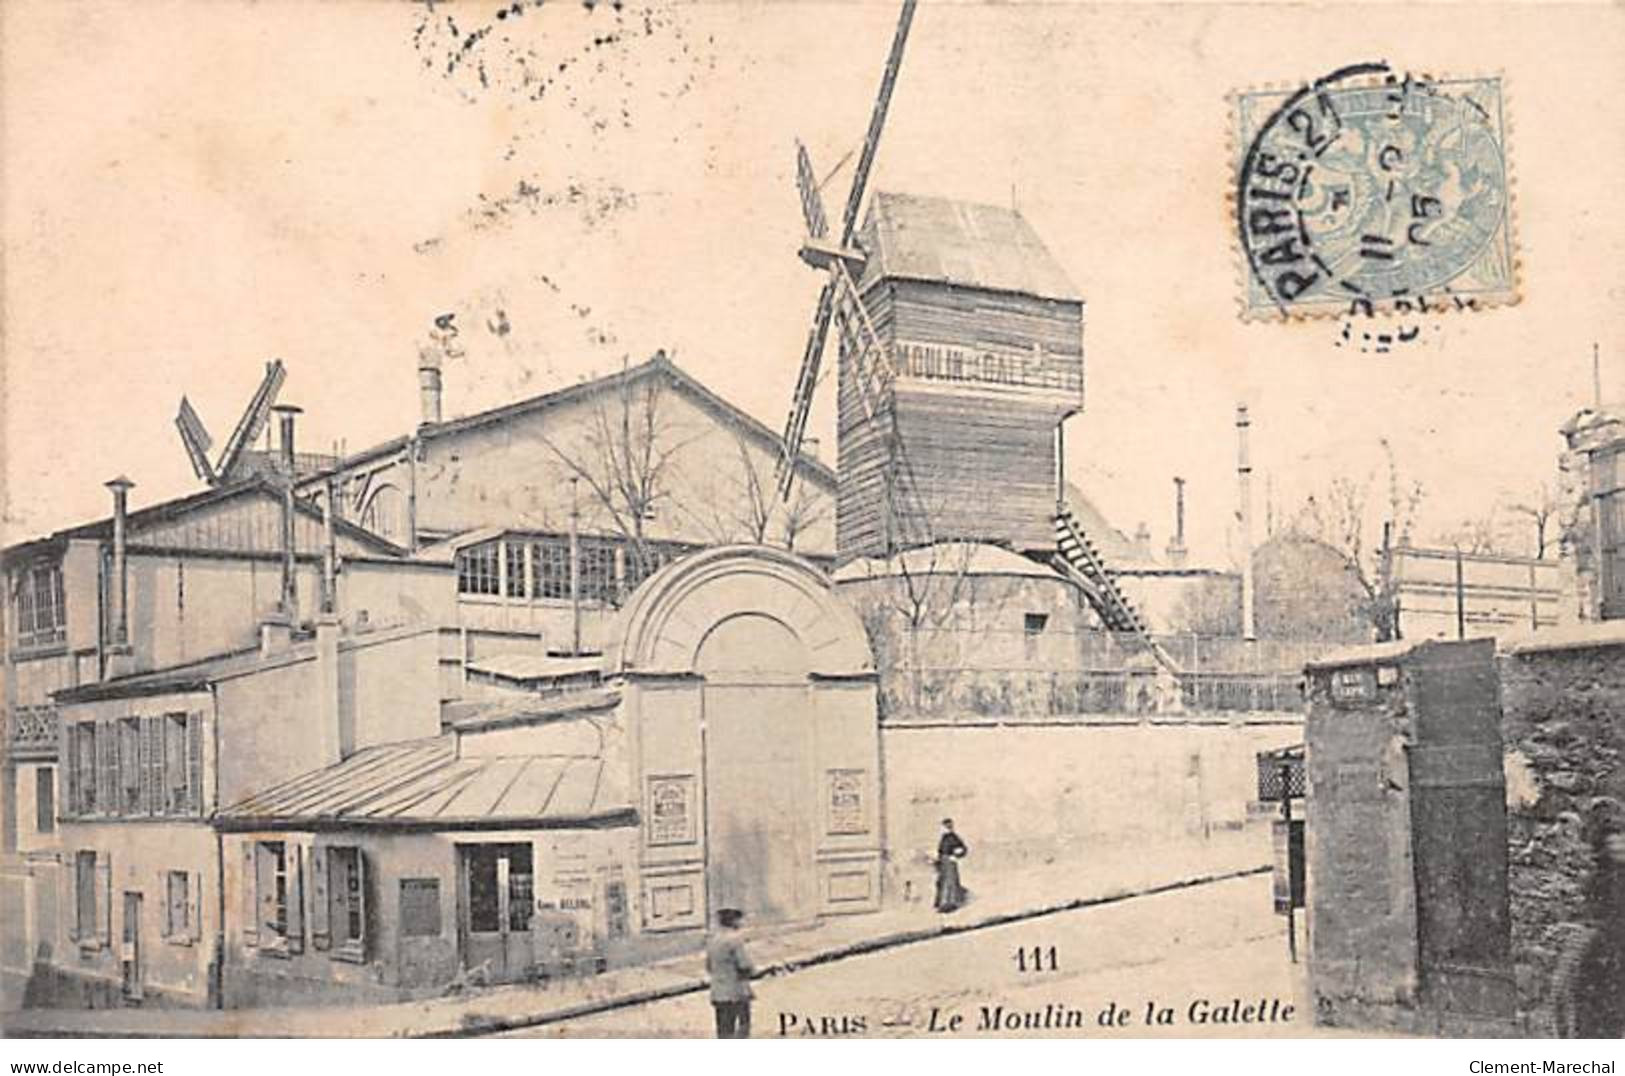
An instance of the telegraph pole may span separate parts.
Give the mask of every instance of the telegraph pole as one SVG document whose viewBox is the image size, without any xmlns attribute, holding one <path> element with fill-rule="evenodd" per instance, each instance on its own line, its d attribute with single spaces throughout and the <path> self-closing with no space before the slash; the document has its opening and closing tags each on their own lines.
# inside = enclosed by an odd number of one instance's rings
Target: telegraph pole
<svg viewBox="0 0 1625 1076">
<path fill-rule="evenodd" d="M 571 490 L 570 530 L 569 538 L 570 560 L 570 584 L 572 608 L 572 656 L 579 656 L 581 652 L 581 624 L 579 542 L 579 512 L 577 496 L 578 478 L 573 476 L 570 480 Z"/>
</svg>

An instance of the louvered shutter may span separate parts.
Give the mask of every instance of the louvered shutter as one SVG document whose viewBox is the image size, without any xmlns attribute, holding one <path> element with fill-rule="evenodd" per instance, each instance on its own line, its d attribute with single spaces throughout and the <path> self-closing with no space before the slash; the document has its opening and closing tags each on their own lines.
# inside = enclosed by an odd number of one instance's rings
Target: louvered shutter
<svg viewBox="0 0 1625 1076">
<path fill-rule="evenodd" d="M 162 716 L 146 718 L 145 729 L 148 745 L 149 766 L 147 770 L 149 814 L 159 815 L 167 813 L 168 805 L 166 801 L 164 728 L 167 719 Z"/>
<path fill-rule="evenodd" d="M 289 952 L 294 953 L 302 952 L 304 947 L 304 875 L 305 849 L 301 846 L 290 842 L 286 847 L 285 869 L 287 873 L 286 928 L 286 939 Z"/>
<path fill-rule="evenodd" d="M 195 814 L 204 813 L 203 793 L 203 761 L 202 736 L 203 714 L 199 712 L 193 712 L 187 715 L 186 723 L 187 733 L 187 781 L 188 811 Z"/>
<path fill-rule="evenodd" d="M 162 935 L 166 940 L 175 937 L 178 925 L 173 888 L 170 883 L 170 872 L 166 870 L 159 870 L 156 875 L 157 883 L 155 890 L 162 904 L 161 922 L 162 926 Z"/>
<path fill-rule="evenodd" d="M 243 843 L 242 868 L 240 874 L 243 942 L 247 946 L 257 946 L 259 914 L 257 894 L 258 890 L 258 875 L 256 857 L 256 843 L 250 840 Z"/>
<path fill-rule="evenodd" d="M 112 934 L 112 880 L 110 856 L 106 854 L 98 854 L 96 865 L 96 914 L 98 939 L 104 947 L 110 947 Z"/>
<path fill-rule="evenodd" d="M 370 888 L 371 880 L 366 849 L 357 846 L 355 860 L 358 877 L 357 898 L 361 905 L 360 919 L 362 934 L 358 941 L 364 959 L 368 959 L 371 953 L 374 930 L 373 920 L 375 904 Z"/>
<path fill-rule="evenodd" d="M 97 722 L 96 731 L 97 783 L 96 804 L 98 813 L 105 815 L 116 813 L 117 761 L 117 745 L 116 726 L 112 721 L 102 720 Z"/>
<path fill-rule="evenodd" d="M 138 794 L 136 813 L 150 815 L 153 811 L 153 800 L 150 776 L 152 764 L 149 729 L 151 717 L 136 717 L 135 722 L 136 773 Z"/>
<path fill-rule="evenodd" d="M 330 868 L 331 848 L 317 846 L 312 848 L 311 879 L 311 937 L 313 950 L 324 951 L 331 949 L 330 896 Z"/>
<path fill-rule="evenodd" d="M 200 913 L 203 876 L 200 872 L 192 872 L 189 877 L 186 898 L 186 921 L 190 940 L 194 942 L 200 941 L 202 935 Z"/>
<path fill-rule="evenodd" d="M 81 786 L 79 747 L 79 728 L 77 724 L 63 723 L 61 745 L 59 749 L 60 770 L 64 779 L 64 815 L 75 816 L 81 813 L 82 803 L 80 790 Z"/>
<path fill-rule="evenodd" d="M 70 854 L 63 857 L 59 873 L 60 888 L 62 896 L 58 915 L 66 924 L 66 936 L 71 941 L 76 941 L 80 938 L 78 915 L 79 903 L 77 858 L 77 854 Z"/>
</svg>

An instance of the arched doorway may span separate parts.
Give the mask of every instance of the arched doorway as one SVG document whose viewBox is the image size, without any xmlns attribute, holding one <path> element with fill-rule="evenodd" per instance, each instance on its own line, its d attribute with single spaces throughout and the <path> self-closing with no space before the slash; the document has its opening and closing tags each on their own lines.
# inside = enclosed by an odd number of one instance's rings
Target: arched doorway
<svg viewBox="0 0 1625 1076">
<path fill-rule="evenodd" d="M 652 576 L 624 607 L 606 655 L 606 672 L 620 684 L 643 823 L 639 852 L 641 920 L 647 931 L 702 927 L 716 907 L 741 906 L 755 922 L 782 922 L 878 908 L 883 843 L 875 673 L 863 627 L 852 610 L 832 595 L 827 577 L 802 559 L 784 551 L 756 546 L 718 548 L 687 556 Z"/>
<path fill-rule="evenodd" d="M 704 679 L 702 699 L 708 904 L 712 912 L 722 907 L 742 908 L 752 921 L 787 921 L 811 918 L 814 914 L 812 818 L 815 813 L 812 784 L 813 728 L 805 647 L 793 632 L 779 621 L 758 613 L 742 613 L 719 622 L 700 644 L 695 669 Z"/>
</svg>

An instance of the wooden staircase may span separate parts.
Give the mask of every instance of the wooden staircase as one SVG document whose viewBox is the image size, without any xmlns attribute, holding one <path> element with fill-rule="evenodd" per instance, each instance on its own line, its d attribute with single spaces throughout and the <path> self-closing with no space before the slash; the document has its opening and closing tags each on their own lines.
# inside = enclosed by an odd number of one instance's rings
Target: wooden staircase
<svg viewBox="0 0 1625 1076">
<path fill-rule="evenodd" d="M 1141 642 L 1165 670 L 1177 676 L 1179 671 L 1172 659 L 1152 637 L 1143 618 L 1130 600 L 1117 586 L 1103 559 L 1068 506 L 1060 501 L 1054 517 L 1057 551 L 1052 564 L 1079 586 L 1107 629 L 1115 633 L 1131 634 Z"/>
</svg>

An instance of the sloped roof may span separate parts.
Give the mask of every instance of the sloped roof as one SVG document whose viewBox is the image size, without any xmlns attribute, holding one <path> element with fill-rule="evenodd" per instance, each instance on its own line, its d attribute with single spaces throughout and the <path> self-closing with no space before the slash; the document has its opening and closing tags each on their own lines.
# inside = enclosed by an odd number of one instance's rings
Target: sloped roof
<svg viewBox="0 0 1625 1076">
<path fill-rule="evenodd" d="M 727 424 L 776 453 L 782 443 L 780 435 L 744 410 L 724 399 L 675 364 L 663 351 L 658 351 L 647 362 L 602 376 L 471 415 L 419 427 L 416 436 L 424 441 L 453 436 L 542 410 L 579 401 L 659 373 L 668 377 L 674 387 Z M 339 460 L 335 469 L 341 470 L 366 460 L 404 450 L 409 438 L 402 435 Z M 837 481 L 833 469 L 805 451 L 800 462 L 804 472 L 832 489 Z"/>
<path fill-rule="evenodd" d="M 1057 573 L 1043 565 L 1005 548 L 984 543 L 944 542 L 930 546 L 910 549 L 889 558 L 856 558 L 836 570 L 832 577 L 837 583 L 887 577 L 901 574 L 960 573 L 979 576 L 1002 575 L 1055 578 Z"/>
<path fill-rule="evenodd" d="M 1028 294 L 1044 298 L 1081 302 L 1083 297 L 1022 215 L 1012 208 L 890 192 L 875 193 L 860 240 L 869 256 L 864 275 L 864 285 L 884 276 Z"/>
<path fill-rule="evenodd" d="M 1112 525 L 1097 505 L 1074 484 L 1066 483 L 1067 502 L 1079 524 L 1104 560 L 1107 568 L 1113 570 L 1156 568 L 1165 566 L 1153 551 L 1149 556 L 1140 550 L 1132 539 Z"/>
<path fill-rule="evenodd" d="M 218 508 L 231 502 L 252 498 L 281 504 L 282 489 L 263 477 L 256 477 L 172 499 L 131 511 L 127 518 L 128 541 L 134 545 L 140 545 L 143 530 L 176 522 L 191 514 Z M 46 537 L 16 544 L 4 550 L 8 555 L 62 543 L 70 539 L 112 539 L 113 517 L 107 517 L 59 530 Z M 334 518 L 335 533 L 378 555 L 393 558 L 404 558 L 408 551 L 367 530 L 340 518 Z M 295 497 L 295 511 L 310 520 L 320 521 L 323 513 L 307 501 Z"/>
<path fill-rule="evenodd" d="M 333 766 L 307 773 L 245 799 L 217 816 L 217 827 L 234 830 L 352 827 L 423 829 L 554 828 L 623 824 L 636 820 L 630 800 L 599 754 L 535 754 L 460 758 L 455 733 L 436 737 L 368 748 Z"/>
</svg>

